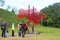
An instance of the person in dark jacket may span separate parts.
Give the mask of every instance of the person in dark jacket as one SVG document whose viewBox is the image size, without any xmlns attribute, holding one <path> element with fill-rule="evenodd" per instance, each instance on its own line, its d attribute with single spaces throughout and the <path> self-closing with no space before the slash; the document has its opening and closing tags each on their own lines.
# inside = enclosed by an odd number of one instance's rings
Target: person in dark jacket
<svg viewBox="0 0 60 40">
<path fill-rule="evenodd" d="M 7 27 L 6 21 L 2 21 L 4 22 L 1 24 L 2 36 L 3 37 L 7 37 L 5 35 L 6 29 L 6 25 Z"/>
<path fill-rule="evenodd" d="M 20 27 L 20 36 L 24 37 L 26 32 L 25 25 L 26 27 L 26 25 L 24 21 L 22 21 L 20 25 L 19 23 Z"/>
</svg>

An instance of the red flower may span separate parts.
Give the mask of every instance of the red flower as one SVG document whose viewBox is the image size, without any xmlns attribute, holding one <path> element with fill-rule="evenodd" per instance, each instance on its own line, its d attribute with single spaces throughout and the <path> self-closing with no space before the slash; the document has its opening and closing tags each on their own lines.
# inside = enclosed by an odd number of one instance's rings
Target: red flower
<svg viewBox="0 0 60 40">
<path fill-rule="evenodd" d="M 28 10 L 20 9 L 18 12 L 17 17 L 20 18 L 26 17 L 27 18 L 29 22 L 33 22 L 35 24 L 39 24 L 37 23 L 45 18 L 45 14 L 40 12 L 38 12 L 35 8 L 33 9 Z"/>
</svg>

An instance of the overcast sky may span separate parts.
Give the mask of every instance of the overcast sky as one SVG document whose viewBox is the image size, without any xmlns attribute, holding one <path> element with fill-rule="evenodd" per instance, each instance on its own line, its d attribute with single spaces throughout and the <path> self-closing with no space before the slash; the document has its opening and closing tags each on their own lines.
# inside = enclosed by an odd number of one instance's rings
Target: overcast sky
<svg viewBox="0 0 60 40">
<path fill-rule="evenodd" d="M 55 3 L 60 2 L 60 0 L 5 0 L 5 6 L 2 8 L 7 8 L 7 5 L 9 5 L 13 7 L 16 7 L 18 9 L 22 9 L 20 8 L 27 9 L 28 9 L 28 6 L 29 4 L 32 9 L 33 7 L 33 6 L 38 10 L 44 9 L 42 8 L 49 6 L 47 5 L 51 5 Z"/>
</svg>

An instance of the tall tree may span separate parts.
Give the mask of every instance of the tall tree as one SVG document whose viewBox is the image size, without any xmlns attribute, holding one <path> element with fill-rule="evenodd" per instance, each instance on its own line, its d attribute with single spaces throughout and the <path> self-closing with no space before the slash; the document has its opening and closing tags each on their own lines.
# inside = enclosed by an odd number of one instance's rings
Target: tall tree
<svg viewBox="0 0 60 40">
<path fill-rule="evenodd" d="M 48 5 L 50 6 L 44 8 L 44 9 L 41 10 L 41 12 L 43 12 L 47 15 L 48 19 L 46 20 L 52 21 L 52 26 L 59 27 L 60 27 L 60 15 L 59 17 L 60 13 L 60 3 L 56 3 L 52 5 Z M 51 19 L 53 20 L 48 20 Z M 47 23 L 47 21 L 45 22 Z M 50 25 L 49 23 L 51 22 L 48 23 Z"/>
</svg>

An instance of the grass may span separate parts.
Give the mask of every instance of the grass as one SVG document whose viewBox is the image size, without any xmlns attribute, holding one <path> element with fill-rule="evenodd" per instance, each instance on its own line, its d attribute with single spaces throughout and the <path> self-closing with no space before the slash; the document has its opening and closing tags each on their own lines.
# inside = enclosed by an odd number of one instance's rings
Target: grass
<svg viewBox="0 0 60 40">
<path fill-rule="evenodd" d="M 40 30 L 37 26 L 37 30 L 41 32 L 40 36 L 41 38 L 39 39 L 46 40 L 60 40 L 60 29 L 58 28 L 46 27 L 40 27 Z"/>
<path fill-rule="evenodd" d="M 15 37 L 11 37 L 11 28 L 9 28 L 9 33 L 10 35 L 6 38 L 4 38 L 0 37 L 0 40 L 60 40 L 60 29 L 58 28 L 46 27 L 42 26 L 44 27 L 37 26 L 36 29 L 37 31 L 42 32 L 38 35 L 39 34 L 26 34 L 25 38 L 19 37 L 18 38 L 17 32 L 18 30 L 16 26 L 15 31 Z M 31 26 L 30 29 L 31 31 Z M 0 32 L 1 32 L 1 31 L 0 30 Z"/>
</svg>

